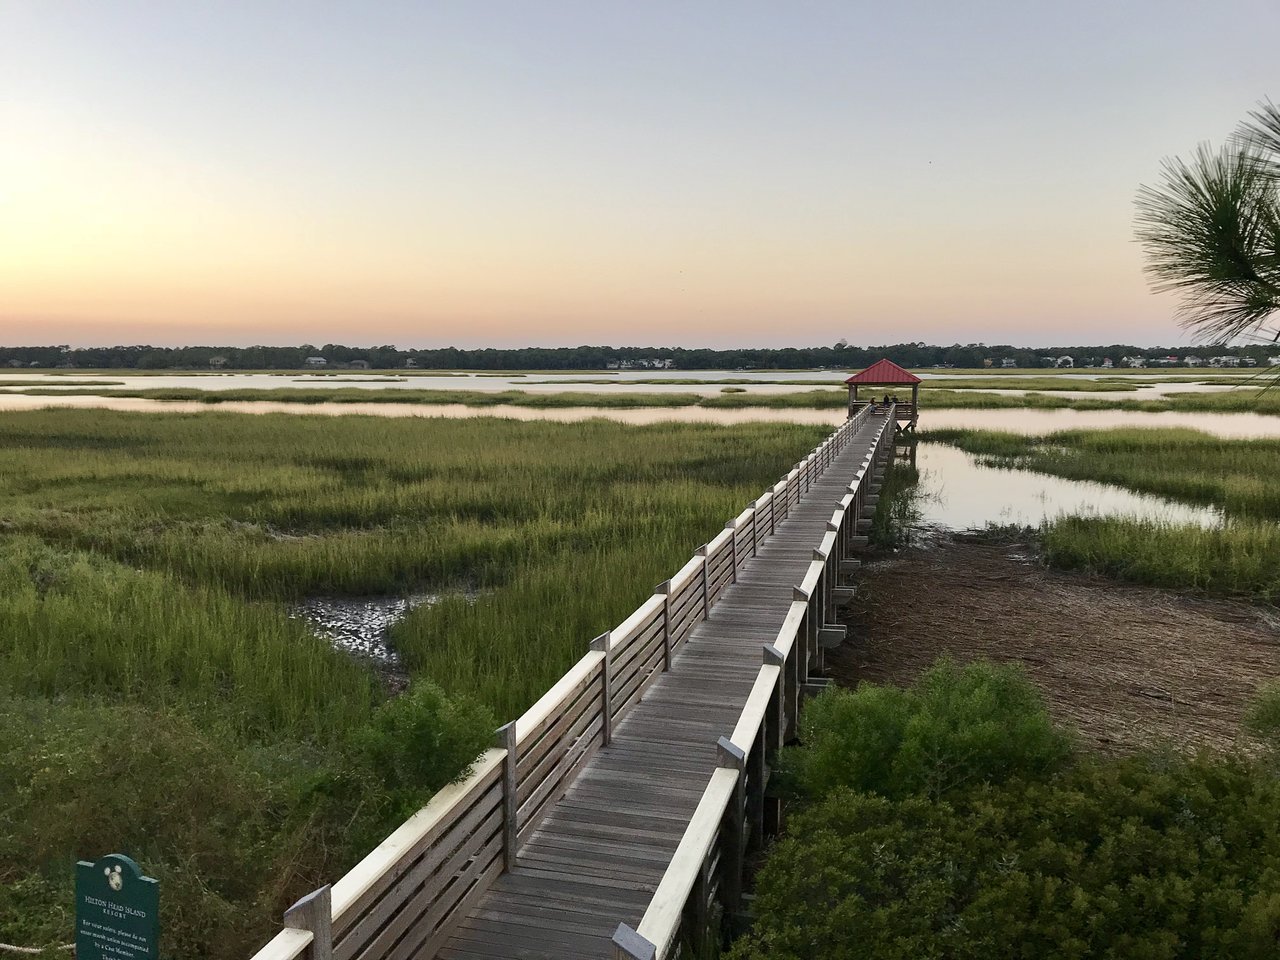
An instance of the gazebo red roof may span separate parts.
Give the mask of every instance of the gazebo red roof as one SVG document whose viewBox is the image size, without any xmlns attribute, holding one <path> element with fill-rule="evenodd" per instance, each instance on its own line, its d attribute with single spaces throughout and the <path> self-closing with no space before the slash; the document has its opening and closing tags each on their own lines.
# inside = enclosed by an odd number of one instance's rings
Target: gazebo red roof
<svg viewBox="0 0 1280 960">
<path fill-rule="evenodd" d="M 848 378 L 845 382 L 851 384 L 895 385 L 902 384 L 910 385 L 920 383 L 921 379 L 895 363 L 887 359 L 881 359 L 861 372 Z"/>
</svg>

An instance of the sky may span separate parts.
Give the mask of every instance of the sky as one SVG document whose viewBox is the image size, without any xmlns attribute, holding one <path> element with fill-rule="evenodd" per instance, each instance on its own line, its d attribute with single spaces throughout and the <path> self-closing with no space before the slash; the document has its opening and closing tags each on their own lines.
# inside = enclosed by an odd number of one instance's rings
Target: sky
<svg viewBox="0 0 1280 960">
<path fill-rule="evenodd" d="M 726 347 L 900 342 L 1053 344 L 1190 342 L 1174 321 L 1175 299 L 1150 292 L 1132 229 L 1137 186 L 1157 181 L 1161 159 L 1226 137 L 1262 98 L 1280 99 L 1275 54 L 1280 12 L 1277 0 L 932 0 L 814 2 L 734 0 L 360 3 L 0 0 L 0 344 L 395 344 L 402 347 L 630 344 Z"/>
</svg>

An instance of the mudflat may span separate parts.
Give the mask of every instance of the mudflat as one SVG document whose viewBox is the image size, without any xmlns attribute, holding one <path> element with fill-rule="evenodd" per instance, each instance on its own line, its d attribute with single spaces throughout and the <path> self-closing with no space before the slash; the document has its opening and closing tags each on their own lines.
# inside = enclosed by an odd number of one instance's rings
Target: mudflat
<svg viewBox="0 0 1280 960">
<path fill-rule="evenodd" d="M 1028 545 L 959 541 L 941 536 L 865 565 L 858 578 L 858 596 L 844 614 L 850 637 L 840 648 L 828 652 L 827 670 L 840 684 L 853 685 L 861 681 L 908 684 L 944 654 L 962 663 L 979 658 L 1020 663 L 1045 696 L 1054 719 L 1074 727 L 1085 743 L 1112 754 L 1161 744 L 1179 749 L 1228 746 L 1240 740 L 1243 716 L 1259 685 L 1280 678 L 1280 609 L 1190 596 L 1153 588 L 1129 586 L 1097 576 L 1049 570 L 1036 561 Z"/>
</svg>

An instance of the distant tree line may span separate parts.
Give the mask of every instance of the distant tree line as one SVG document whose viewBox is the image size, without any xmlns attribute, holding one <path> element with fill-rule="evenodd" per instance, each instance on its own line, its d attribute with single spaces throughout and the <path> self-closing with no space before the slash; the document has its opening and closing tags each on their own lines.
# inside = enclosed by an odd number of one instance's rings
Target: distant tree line
<svg viewBox="0 0 1280 960">
<path fill-rule="evenodd" d="M 678 370 L 856 368 L 886 357 L 906 367 L 925 368 L 938 365 L 971 368 L 1012 360 L 1020 369 L 1053 366 L 1049 358 L 1070 355 L 1078 366 L 1131 356 L 1153 359 L 1172 354 L 1207 359 L 1224 353 L 1223 346 L 1154 348 L 1123 344 L 1034 348 L 979 344 L 930 345 L 922 342 L 862 347 L 841 342 L 832 346 L 767 349 L 691 349 L 675 347 L 623 347 L 595 346 L 500 349 L 399 349 L 394 346 L 356 347 L 334 344 L 285 347 L 259 346 L 242 347 L 218 346 L 158 347 L 147 345 L 78 348 L 62 345 L 31 347 L 0 347 L 0 366 L 98 369 L 249 370 L 305 370 L 308 358 L 323 357 L 333 369 L 353 364 L 378 369 L 571 370 L 605 370 L 617 365 L 643 367 L 646 362 L 670 360 L 670 367 Z M 1256 344 L 1231 348 L 1232 355 L 1252 357 L 1263 367 L 1276 348 Z"/>
</svg>

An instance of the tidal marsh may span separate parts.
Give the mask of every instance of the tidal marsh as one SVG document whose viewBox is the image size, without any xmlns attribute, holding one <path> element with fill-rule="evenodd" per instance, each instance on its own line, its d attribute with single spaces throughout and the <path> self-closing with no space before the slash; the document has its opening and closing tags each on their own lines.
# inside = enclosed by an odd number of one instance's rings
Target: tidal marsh
<svg viewBox="0 0 1280 960">
<path fill-rule="evenodd" d="M 149 415 L 97 410 L 46 410 L 0 416 L 0 941 L 38 945 L 67 939 L 68 862 L 113 848 L 139 854 L 167 883 L 166 956 L 246 957 L 297 895 L 338 876 L 490 741 L 497 722 L 512 719 L 583 653 L 590 638 L 614 626 L 697 548 L 813 447 L 827 430 L 788 424 L 626 426 L 598 419 L 575 424 L 230 414 Z M 392 642 L 413 678 L 407 693 L 390 700 L 372 667 L 335 650 L 288 615 L 288 602 L 315 595 L 402 595 L 426 589 L 444 598 L 412 612 L 393 630 Z M 88 816 L 105 777 L 124 778 L 120 803 Z M 163 793 L 163 817 L 139 798 Z M 186 757 L 208 758 L 207 771 L 183 768 Z"/>
</svg>

